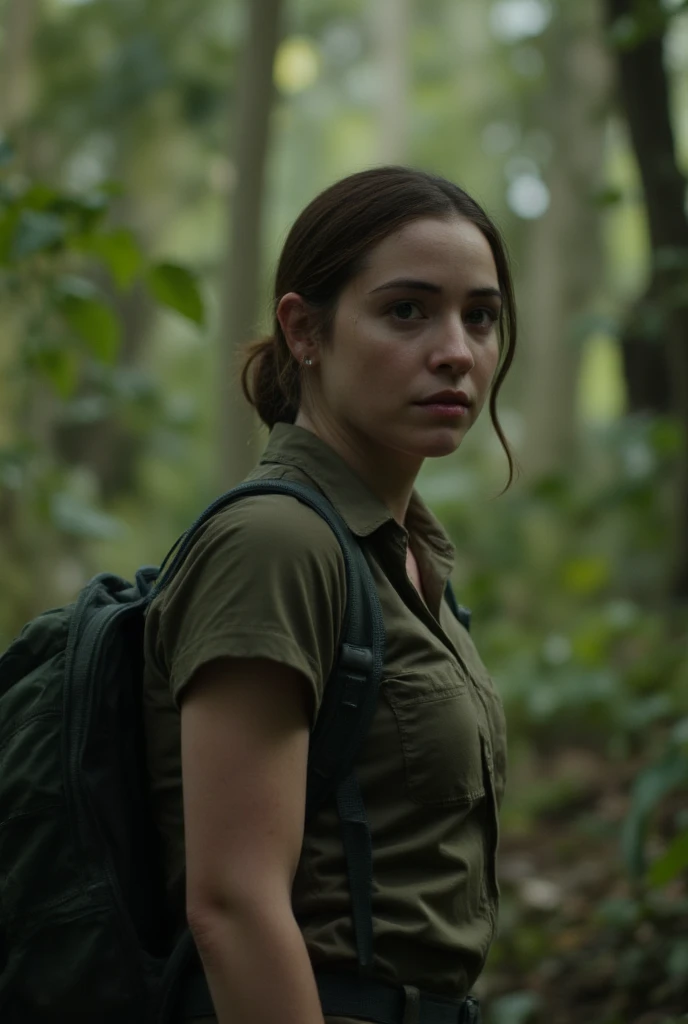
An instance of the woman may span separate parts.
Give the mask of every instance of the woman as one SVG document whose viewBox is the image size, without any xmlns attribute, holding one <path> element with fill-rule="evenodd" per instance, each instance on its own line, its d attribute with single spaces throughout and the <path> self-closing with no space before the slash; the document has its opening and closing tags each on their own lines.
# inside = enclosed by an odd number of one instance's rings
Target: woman
<svg viewBox="0 0 688 1024">
<path fill-rule="evenodd" d="M 463 1020 L 461 1005 L 484 963 L 494 931 L 498 896 L 496 877 L 497 811 L 505 777 L 505 731 L 500 702 L 468 635 L 442 598 L 454 549 L 413 488 L 424 459 L 455 452 L 488 398 L 496 431 L 514 468 L 496 413 L 495 398 L 511 362 L 515 343 L 515 307 L 507 257 L 496 227 L 469 196 L 443 178 L 391 166 L 354 174 L 321 193 L 297 219 L 285 244 L 276 274 L 273 336 L 252 346 L 244 372 L 244 389 L 272 433 L 261 462 L 251 476 L 301 481 L 325 494 L 364 546 L 380 598 L 386 629 L 386 653 L 378 707 L 356 765 L 373 838 L 373 982 L 405 991 L 398 1023 Z M 335 654 L 346 596 L 342 553 L 331 530 L 311 509 L 282 494 L 244 498 L 209 522 L 174 580 L 153 605 L 146 624 L 146 694 L 150 768 L 156 812 L 164 842 L 169 899 L 181 923 L 186 913 L 203 962 L 219 1024 L 323 1024 L 315 973 L 342 973 L 356 987 L 356 954 L 341 838 L 334 808 L 327 804 L 303 827 L 308 742 Z M 447 1001 L 439 1018 L 419 991 Z"/>
</svg>

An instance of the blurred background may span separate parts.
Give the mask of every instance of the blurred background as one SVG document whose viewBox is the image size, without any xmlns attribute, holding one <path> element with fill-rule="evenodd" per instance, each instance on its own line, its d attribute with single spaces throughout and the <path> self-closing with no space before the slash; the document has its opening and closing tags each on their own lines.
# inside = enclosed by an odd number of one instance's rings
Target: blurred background
<svg viewBox="0 0 688 1024">
<path fill-rule="evenodd" d="M 518 356 L 501 400 L 501 417 L 522 469 L 505 495 L 506 463 L 486 418 L 454 457 L 426 464 L 419 485 L 458 545 L 454 588 L 473 613 L 473 636 L 504 698 L 510 729 L 511 775 L 502 828 L 500 933 L 478 987 L 490 1024 L 628 1024 L 686 1021 L 688 994 L 688 236 L 684 173 L 688 163 L 688 3 L 678 0 L 0 0 L 0 647 L 40 609 L 70 600 L 92 574 L 106 568 L 130 576 L 140 564 L 155 563 L 207 502 L 250 470 L 265 440 L 239 394 L 236 352 L 248 339 L 269 328 L 270 279 L 287 228 L 305 204 L 331 181 L 372 164 L 400 161 L 441 173 L 464 186 L 496 217 L 512 252 L 522 322 Z"/>
</svg>

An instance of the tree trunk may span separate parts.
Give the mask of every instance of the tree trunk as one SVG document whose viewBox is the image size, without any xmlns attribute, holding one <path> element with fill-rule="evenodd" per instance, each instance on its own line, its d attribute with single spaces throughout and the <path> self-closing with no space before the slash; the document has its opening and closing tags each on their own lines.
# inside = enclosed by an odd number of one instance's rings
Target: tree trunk
<svg viewBox="0 0 688 1024">
<path fill-rule="evenodd" d="M 4 40 L 0 57 L 0 132 L 7 134 L 19 126 L 28 114 L 31 100 L 31 85 L 30 60 L 31 48 L 38 11 L 38 0 L 8 0 L 6 11 L 4 30 Z"/>
<path fill-rule="evenodd" d="M 669 90 L 663 60 L 664 31 L 654 31 L 633 48 L 617 50 L 619 89 L 644 189 L 652 256 L 652 274 L 649 289 L 639 308 L 649 312 L 645 334 L 648 340 L 647 365 L 662 363 L 666 355 L 671 387 L 671 407 L 680 425 L 683 443 L 679 466 L 677 496 L 677 547 L 672 592 L 677 599 L 688 600 L 688 304 L 685 293 L 686 271 L 688 267 L 688 221 L 685 210 L 686 182 L 678 166 L 671 120 Z M 635 7 L 630 0 L 606 0 L 607 19 L 612 24 L 622 17 L 632 17 Z M 664 24 L 661 0 L 648 0 L 643 9 L 643 14 L 652 14 L 655 26 Z"/>
<path fill-rule="evenodd" d="M 256 331 L 259 310 L 263 197 L 271 112 L 274 100 L 273 67 L 278 40 L 282 0 L 248 0 L 249 30 L 237 96 L 234 159 L 237 175 L 237 183 L 232 197 L 227 264 L 222 287 L 222 305 L 220 330 L 219 381 L 219 486 L 224 489 L 241 480 L 255 463 L 258 436 L 256 417 L 241 395 L 239 379 L 240 352 Z"/>
<path fill-rule="evenodd" d="M 411 17 L 410 0 L 377 0 L 375 11 L 378 57 L 378 64 L 381 76 L 378 115 L 378 158 L 381 163 L 399 164 L 406 162 L 408 151 L 410 76 L 409 56 L 411 29 Z"/>
<path fill-rule="evenodd" d="M 533 477 L 568 465 L 576 449 L 576 400 L 582 345 L 586 331 L 582 319 L 593 304 L 603 273 L 603 256 L 599 225 L 599 213 L 592 200 L 601 180 L 604 146 L 606 103 L 609 85 L 609 68 L 602 42 L 597 0 L 581 0 L 575 5 L 566 5 L 550 29 L 544 45 L 550 88 L 539 122 L 553 139 L 552 155 L 547 182 L 550 192 L 550 205 L 546 213 L 532 225 L 530 244 L 526 243 L 526 263 L 524 272 L 523 333 L 525 353 L 525 433 L 522 450 L 524 470 Z"/>
</svg>

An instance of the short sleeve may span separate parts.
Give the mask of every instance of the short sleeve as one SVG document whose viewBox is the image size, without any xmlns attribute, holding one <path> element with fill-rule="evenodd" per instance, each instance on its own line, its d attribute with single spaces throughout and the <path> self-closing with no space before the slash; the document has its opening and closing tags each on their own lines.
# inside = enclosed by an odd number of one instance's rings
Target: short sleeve
<svg viewBox="0 0 688 1024">
<path fill-rule="evenodd" d="M 159 598 L 158 648 L 163 658 L 174 702 L 179 707 L 185 687 L 201 665 L 221 657 L 266 658 L 298 670 L 310 683 L 312 723 L 316 717 L 337 650 L 346 597 L 344 556 L 332 530 L 313 510 L 288 495 L 260 495 L 240 500 L 210 520 L 194 543 L 177 575 Z"/>
</svg>

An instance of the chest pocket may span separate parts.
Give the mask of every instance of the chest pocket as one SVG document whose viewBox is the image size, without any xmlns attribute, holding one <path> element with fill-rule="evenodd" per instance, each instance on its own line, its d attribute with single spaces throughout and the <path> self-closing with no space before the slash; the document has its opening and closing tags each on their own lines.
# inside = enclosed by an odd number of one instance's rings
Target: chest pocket
<svg viewBox="0 0 688 1024">
<path fill-rule="evenodd" d="M 420 678 L 418 674 L 400 675 L 383 682 L 383 694 L 394 712 L 403 754 L 408 795 L 413 802 L 424 805 L 443 804 L 471 805 L 485 796 L 482 747 L 476 710 L 468 686 L 448 671 L 445 677 Z"/>
</svg>

